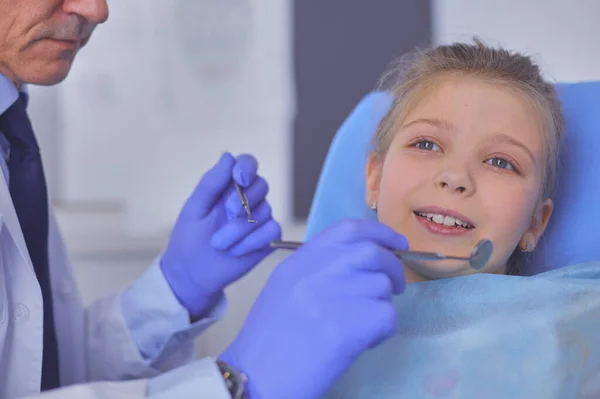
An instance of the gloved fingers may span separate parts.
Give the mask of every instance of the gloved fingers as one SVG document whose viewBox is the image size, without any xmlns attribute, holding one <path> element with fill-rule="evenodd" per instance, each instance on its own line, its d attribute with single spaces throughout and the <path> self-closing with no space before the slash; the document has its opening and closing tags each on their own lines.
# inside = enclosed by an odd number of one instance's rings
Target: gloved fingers
<svg viewBox="0 0 600 399">
<path fill-rule="evenodd" d="M 374 348 L 387 339 L 394 335 L 397 330 L 397 314 L 391 302 L 374 299 L 359 297 L 342 297 L 338 299 L 332 299 L 333 305 L 341 299 L 340 303 L 337 303 L 337 309 L 335 313 L 329 316 L 337 319 L 338 329 L 341 334 L 345 334 L 345 336 L 340 337 L 339 341 L 344 342 L 351 343 L 350 350 L 357 354 L 361 353 L 365 350 Z"/>
<path fill-rule="evenodd" d="M 250 186 L 244 190 L 247 200 L 252 214 L 255 207 L 266 199 L 269 189 L 268 184 L 264 178 L 258 176 Z M 234 218 L 241 215 L 245 215 L 246 213 L 237 192 L 235 190 L 226 197 L 225 206 L 228 218 Z"/>
<path fill-rule="evenodd" d="M 258 163 L 256 159 L 252 156 L 248 154 L 242 154 L 237 156 L 232 175 L 233 179 L 243 188 L 249 187 L 254 181 L 257 175 Z"/>
<path fill-rule="evenodd" d="M 270 204 L 266 201 L 262 201 L 252 213 L 252 217 L 258 223 L 249 223 L 245 214 L 229 221 L 212 235 L 211 240 L 211 247 L 217 250 L 227 250 L 233 247 L 252 232 L 267 222 L 271 219 L 272 211 Z"/>
<path fill-rule="evenodd" d="M 392 337 L 397 332 L 397 313 L 393 305 L 390 301 L 371 301 L 370 304 L 369 324 L 364 326 L 367 331 L 366 336 L 370 338 L 367 343 L 366 348 L 372 349 L 379 345 L 386 340 Z"/>
<path fill-rule="evenodd" d="M 376 244 L 369 242 L 366 242 L 351 246 L 347 246 L 347 255 L 339 258 L 346 260 L 341 262 L 336 262 L 333 272 L 347 273 L 348 269 L 360 272 L 373 272 L 385 274 L 390 280 L 394 294 L 399 294 L 403 292 L 406 284 L 405 279 L 404 270 L 400 261 L 391 251 Z"/>
<path fill-rule="evenodd" d="M 194 218 L 203 218 L 208 215 L 216 203 L 222 198 L 223 192 L 231 182 L 231 177 L 235 162 L 234 157 L 229 153 L 224 153 L 216 164 L 210 170 L 205 173 L 191 195 L 186 202 L 182 210 L 182 214 Z"/>
<path fill-rule="evenodd" d="M 391 279 L 384 273 L 363 272 L 359 273 L 347 273 L 340 275 L 336 274 L 334 277 L 335 291 L 343 295 L 347 295 L 351 297 L 358 297 L 385 300 L 391 300 L 393 295 L 393 287 Z"/>
<path fill-rule="evenodd" d="M 275 220 L 271 219 L 269 221 L 256 229 L 243 239 L 228 252 L 231 254 L 239 257 L 261 250 L 270 249 L 270 242 L 274 240 L 281 240 L 281 236 L 282 234 L 280 225 Z"/>
<path fill-rule="evenodd" d="M 353 243 L 371 241 L 383 247 L 398 250 L 406 250 L 408 247 L 408 241 L 404 236 L 396 232 L 390 227 L 381 223 L 376 221 L 356 219 L 350 219 L 338 223 L 331 227 L 314 239 L 320 242 Z"/>
</svg>

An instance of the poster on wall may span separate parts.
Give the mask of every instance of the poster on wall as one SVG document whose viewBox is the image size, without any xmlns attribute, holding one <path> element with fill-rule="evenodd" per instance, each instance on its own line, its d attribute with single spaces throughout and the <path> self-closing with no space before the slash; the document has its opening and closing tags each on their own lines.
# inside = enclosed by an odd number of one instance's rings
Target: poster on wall
<svg viewBox="0 0 600 399">
<path fill-rule="evenodd" d="M 188 1 L 184 0 L 158 3 L 153 9 L 155 22 L 151 29 L 152 50 L 151 61 L 160 79 L 156 83 L 157 92 L 154 98 L 158 101 L 153 105 L 161 111 L 165 118 L 191 118 L 189 123 L 206 121 L 214 124 L 230 120 L 232 114 L 241 116 L 251 105 L 240 108 L 238 100 L 247 86 L 248 74 L 252 74 L 251 68 L 253 52 L 257 48 L 254 15 L 255 11 L 250 0 L 227 1 L 211 0 Z"/>
<path fill-rule="evenodd" d="M 291 26 L 291 0 L 177 0 L 154 2 L 142 0 L 111 3 L 110 20 L 98 28 L 88 46 L 79 54 L 70 76 L 61 86 L 61 179 L 62 195 L 67 201 L 89 200 L 121 200 L 126 204 L 128 229 L 135 233 L 144 234 L 169 227 L 202 173 L 212 166 L 222 151 L 250 152 L 260 159 L 272 184 L 271 197 L 277 212 L 286 213 L 288 186 L 288 150 L 294 103 Z"/>
</svg>

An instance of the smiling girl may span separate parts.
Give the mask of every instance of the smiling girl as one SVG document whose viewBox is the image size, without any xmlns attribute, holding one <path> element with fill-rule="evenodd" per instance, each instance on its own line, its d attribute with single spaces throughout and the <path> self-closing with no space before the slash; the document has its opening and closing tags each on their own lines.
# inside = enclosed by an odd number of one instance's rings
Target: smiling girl
<svg viewBox="0 0 600 399">
<path fill-rule="evenodd" d="M 367 203 L 377 213 L 379 221 L 390 226 L 407 237 L 412 250 L 438 252 L 459 256 L 466 256 L 480 239 L 490 239 L 494 245 L 494 252 L 484 272 L 499 274 L 518 274 L 515 260 L 519 253 L 532 251 L 546 227 L 552 212 L 551 196 L 556 178 L 557 161 L 563 129 L 563 123 L 559 101 L 552 85 L 543 79 L 537 66 L 527 57 L 504 50 L 489 48 L 476 39 L 474 44 L 452 44 L 413 54 L 385 77 L 385 81 L 393 83 L 385 89 L 393 94 L 395 101 L 377 128 L 374 140 L 374 147 L 367 164 Z M 406 278 L 409 283 L 439 277 L 472 273 L 468 267 L 457 270 L 455 265 L 429 262 L 425 276 L 421 268 L 404 261 Z"/>
</svg>

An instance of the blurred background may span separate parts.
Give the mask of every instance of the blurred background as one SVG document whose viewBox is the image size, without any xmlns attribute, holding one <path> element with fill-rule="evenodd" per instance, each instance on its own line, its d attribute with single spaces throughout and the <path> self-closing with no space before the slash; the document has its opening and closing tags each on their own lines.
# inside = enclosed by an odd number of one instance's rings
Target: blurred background
<svg viewBox="0 0 600 399">
<path fill-rule="evenodd" d="M 79 280 L 81 293 L 85 302 L 129 284 L 161 253 L 179 209 L 203 173 L 226 151 L 252 153 L 260 162 L 259 172 L 270 182 L 269 200 L 287 239 L 300 239 L 323 161 L 336 130 L 358 101 L 376 86 L 378 78 L 393 59 L 413 48 L 471 39 L 474 34 L 491 44 L 526 52 L 540 64 L 549 80 L 564 81 L 600 79 L 599 2 L 592 0 L 515 0 L 493 1 L 469 0 L 299 0 L 179 0 L 161 1 L 109 1 L 111 16 L 77 58 L 70 76 L 56 87 L 31 87 L 31 115 L 42 146 L 50 192 Z M 238 332 L 247 311 L 275 265 L 286 255 L 277 252 L 241 281 L 227 289 L 231 308 L 225 319 L 198 338 L 198 356 L 218 354 Z"/>
</svg>

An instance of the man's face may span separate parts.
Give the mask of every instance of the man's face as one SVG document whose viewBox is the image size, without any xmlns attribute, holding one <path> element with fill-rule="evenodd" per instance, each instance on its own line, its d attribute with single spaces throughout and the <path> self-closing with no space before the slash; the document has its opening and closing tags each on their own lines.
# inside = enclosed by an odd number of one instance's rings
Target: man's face
<svg viewBox="0 0 600 399">
<path fill-rule="evenodd" d="M 51 85 L 61 82 L 67 75 L 77 52 L 87 43 L 96 25 L 105 22 L 108 17 L 108 9 L 106 0 L 0 0 L 0 72 L 19 85 L 23 83 L 42 85 Z"/>
</svg>

